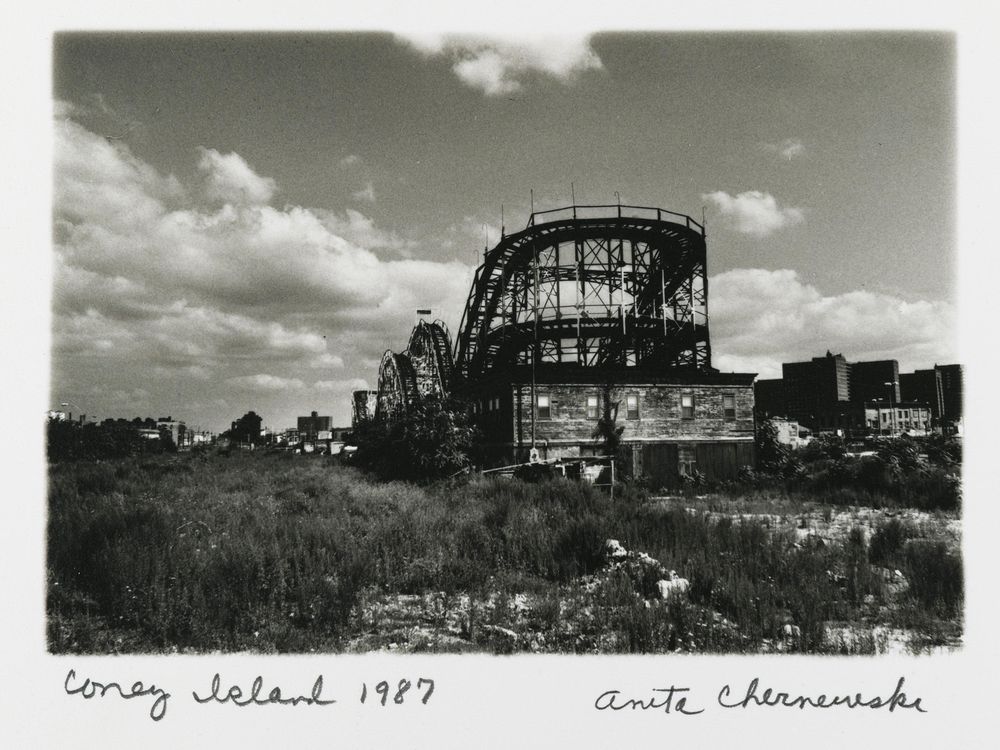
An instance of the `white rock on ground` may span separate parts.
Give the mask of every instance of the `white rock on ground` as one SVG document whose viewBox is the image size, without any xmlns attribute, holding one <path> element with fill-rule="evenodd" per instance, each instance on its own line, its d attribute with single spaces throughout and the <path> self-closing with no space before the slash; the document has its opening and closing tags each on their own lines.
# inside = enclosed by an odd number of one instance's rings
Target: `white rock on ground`
<svg viewBox="0 0 1000 750">
<path fill-rule="evenodd" d="M 618 560 L 627 557 L 628 553 L 622 544 L 617 539 L 608 539 L 605 543 L 605 555 L 612 560 Z"/>
<path fill-rule="evenodd" d="M 668 600 L 675 600 L 684 597 L 687 593 L 690 587 L 689 580 L 678 576 L 675 571 L 670 571 L 670 576 L 669 580 L 665 579 L 657 581 L 657 588 L 661 599 Z"/>
</svg>

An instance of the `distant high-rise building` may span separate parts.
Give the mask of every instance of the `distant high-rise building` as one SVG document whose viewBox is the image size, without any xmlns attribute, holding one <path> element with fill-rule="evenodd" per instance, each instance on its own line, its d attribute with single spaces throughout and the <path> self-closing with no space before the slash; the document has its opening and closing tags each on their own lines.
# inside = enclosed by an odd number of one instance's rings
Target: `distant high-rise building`
<svg viewBox="0 0 1000 750">
<path fill-rule="evenodd" d="M 930 408 L 935 425 L 939 425 L 944 413 L 944 406 L 941 373 L 937 367 L 933 369 L 917 370 L 912 373 L 904 373 L 900 375 L 901 393 L 903 400 L 928 404 Z"/>
<path fill-rule="evenodd" d="M 782 364 L 783 378 L 755 382 L 755 413 L 759 419 L 770 417 L 786 417 L 816 431 L 840 430 L 845 434 L 859 435 L 867 431 L 873 434 L 921 434 L 931 429 L 952 433 L 959 430 L 963 411 L 963 372 L 961 364 L 937 365 L 932 369 L 900 374 L 897 360 L 880 360 L 850 363 L 840 354 L 828 353 L 808 361 Z"/>
<path fill-rule="evenodd" d="M 888 399 L 895 403 L 900 402 L 901 398 L 899 369 L 897 360 L 880 360 L 850 363 L 850 402 L 874 401 L 880 399 Z"/>
<path fill-rule="evenodd" d="M 818 414 L 841 402 L 848 402 L 850 398 L 850 366 L 842 354 L 833 354 L 828 351 L 824 357 L 816 357 L 807 362 L 785 363 L 782 366 L 787 414 L 782 415 L 810 425 Z"/>
<path fill-rule="evenodd" d="M 943 428 L 953 426 L 963 418 L 963 368 L 959 363 L 949 365 L 935 365 L 933 369 L 920 370 L 900 376 L 904 399 L 926 403 L 930 406 L 936 425 Z"/>
<path fill-rule="evenodd" d="M 754 395 L 755 411 L 761 418 L 772 417 L 785 417 L 787 412 L 787 405 L 783 379 L 764 379 L 755 381 L 754 388 Z"/>
<path fill-rule="evenodd" d="M 957 364 L 948 365 L 934 366 L 940 372 L 943 398 L 943 419 L 950 422 L 960 421 L 963 417 L 964 384 L 963 365 Z"/>
</svg>

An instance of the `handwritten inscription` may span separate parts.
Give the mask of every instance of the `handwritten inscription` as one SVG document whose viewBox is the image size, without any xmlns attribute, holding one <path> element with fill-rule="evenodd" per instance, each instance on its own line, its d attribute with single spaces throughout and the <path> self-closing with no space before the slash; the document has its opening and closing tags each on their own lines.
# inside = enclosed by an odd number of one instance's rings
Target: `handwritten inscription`
<svg viewBox="0 0 1000 750">
<path fill-rule="evenodd" d="M 619 711 L 627 708 L 645 710 L 656 710 L 661 709 L 668 714 L 673 710 L 680 713 L 689 715 L 700 714 L 705 709 L 690 709 L 686 708 L 688 697 L 678 695 L 689 692 L 690 688 L 679 688 L 672 685 L 667 688 L 655 688 L 650 691 L 658 695 L 645 698 L 622 698 L 620 690 L 612 690 L 606 691 L 599 696 L 595 703 L 595 707 L 599 710 L 606 710 Z M 674 705 L 675 696 L 679 696 Z"/>
<path fill-rule="evenodd" d="M 743 689 L 725 683 L 717 693 L 715 703 L 722 710 L 750 710 L 760 708 L 830 709 L 835 708 L 900 711 L 909 710 L 926 713 L 921 697 L 908 695 L 904 690 L 905 678 L 900 676 L 892 692 L 882 693 L 849 692 L 841 694 L 820 692 L 808 695 L 790 692 L 762 685 L 761 679 L 755 676 Z M 247 689 L 237 684 L 224 685 L 221 675 L 216 672 L 207 693 L 191 692 L 192 699 L 199 704 L 218 703 L 241 707 L 273 705 L 292 706 L 330 706 L 338 701 L 324 691 L 323 675 L 317 676 L 308 694 L 290 692 L 278 685 L 265 689 L 265 679 L 258 675 Z M 599 711 L 660 711 L 666 714 L 697 715 L 706 712 L 705 703 L 696 698 L 691 688 L 671 685 L 651 689 L 646 694 L 630 695 L 619 689 L 606 690 L 598 696 L 592 707 Z M 171 693 L 155 684 L 138 681 L 124 685 L 117 681 L 99 681 L 88 677 L 80 678 L 74 669 L 69 669 L 64 682 L 65 694 L 88 700 L 107 697 L 131 700 L 138 698 L 150 698 L 149 717 L 157 723 L 165 717 Z M 382 706 L 404 704 L 409 694 L 425 706 L 436 688 L 434 679 L 420 677 L 415 684 L 406 678 L 393 682 L 383 680 L 375 684 L 373 702 Z M 367 703 L 370 688 L 367 682 L 361 684 L 360 704 Z"/>
<path fill-rule="evenodd" d="M 214 701 L 223 704 L 230 702 L 235 706 L 244 707 L 252 705 L 259 706 L 272 704 L 296 706 L 301 704 L 323 706 L 335 703 L 334 699 L 324 700 L 321 695 L 323 690 L 323 679 L 321 675 L 316 678 L 309 696 L 299 695 L 291 697 L 285 697 L 280 687 L 274 687 L 268 692 L 266 697 L 261 697 L 264 681 L 260 675 L 255 678 L 248 694 L 244 695 L 243 689 L 236 685 L 230 687 L 223 693 L 221 689 L 221 677 L 217 672 L 212 679 L 212 693 L 205 697 L 200 697 L 196 692 L 192 692 L 192 696 L 196 702 L 203 704 Z"/>
<path fill-rule="evenodd" d="M 747 709 L 759 707 L 779 707 L 805 709 L 826 709 L 840 707 L 851 709 L 878 709 L 887 708 L 890 713 L 898 708 L 902 710 L 915 710 L 920 713 L 926 713 L 928 709 L 922 708 L 920 696 L 910 699 L 903 690 L 905 679 L 900 676 L 894 689 L 888 696 L 874 695 L 865 696 L 862 692 L 833 695 L 822 693 L 812 696 L 800 695 L 767 687 L 762 689 L 760 679 L 754 677 L 743 691 L 735 690 L 727 683 L 718 692 L 716 704 L 724 709 Z M 626 709 L 643 711 L 656 710 L 669 714 L 696 715 L 706 710 L 689 704 L 692 699 L 690 688 L 671 685 L 665 688 L 655 688 L 648 692 L 653 694 L 631 697 L 623 695 L 621 690 L 609 690 L 600 694 L 593 705 L 599 712 L 608 710 L 618 712 Z"/>
<path fill-rule="evenodd" d="M 64 684 L 65 692 L 70 695 L 80 695 L 83 699 L 104 698 L 109 692 L 121 698 L 128 700 L 140 697 L 156 697 L 150 708 L 149 715 L 155 721 L 159 721 L 166 715 L 167 703 L 171 695 L 163 689 L 151 684 L 147 686 L 140 681 L 134 682 L 128 690 L 124 688 L 117 682 L 109 682 L 103 683 L 87 678 L 77 685 L 78 680 L 75 670 L 69 669 Z M 71 682 L 76 686 L 71 688 Z"/>
<path fill-rule="evenodd" d="M 265 687 L 265 677 L 258 675 L 247 688 L 238 684 L 225 684 L 220 673 L 215 673 L 207 692 L 192 691 L 191 696 L 197 704 L 227 704 L 238 707 L 277 705 L 294 707 L 303 706 L 328 706 L 338 703 L 336 699 L 324 691 L 324 679 L 322 675 L 317 676 L 308 694 L 296 693 L 279 686 Z M 168 700 L 172 695 L 162 688 L 138 681 L 126 688 L 118 682 L 100 682 L 89 678 L 79 679 L 75 670 L 69 669 L 64 684 L 66 694 L 86 699 L 114 697 L 128 700 L 141 697 L 154 698 L 148 715 L 155 721 L 160 721 L 166 714 Z M 409 692 L 410 701 L 426 705 L 435 689 L 435 680 L 421 676 L 415 683 L 405 678 L 392 683 L 384 679 L 375 685 L 372 703 L 383 706 L 403 704 Z M 368 682 L 361 684 L 360 703 L 364 704 L 368 697 Z"/>
<path fill-rule="evenodd" d="M 392 701 L 396 704 L 403 704 L 406 692 L 412 687 L 411 681 L 406 679 L 400 679 Z M 417 684 L 417 690 L 422 689 L 426 684 L 427 688 L 421 699 L 422 704 L 426 704 L 434 691 L 434 680 L 426 678 L 419 678 Z M 387 705 L 387 700 L 391 689 L 388 681 L 381 681 L 376 685 L 375 690 L 381 697 L 380 704 L 383 706 Z M 360 699 L 360 703 L 365 703 L 368 695 L 368 690 L 367 683 L 363 683 Z"/>
<path fill-rule="evenodd" d="M 742 697 L 733 698 L 733 692 L 728 684 L 723 686 L 718 696 L 718 704 L 724 708 L 748 708 L 753 706 L 804 708 L 818 708 L 822 709 L 843 706 L 849 709 L 865 708 L 872 709 L 888 708 L 891 713 L 897 708 L 904 709 L 914 709 L 922 714 L 927 712 L 921 705 L 921 698 L 917 697 L 912 701 L 908 701 L 906 693 L 902 690 L 905 678 L 900 677 L 892 693 L 886 699 L 879 696 L 866 697 L 860 692 L 852 694 L 829 696 L 825 694 L 820 694 L 814 697 L 791 694 L 769 688 L 759 691 L 759 678 L 753 678 Z"/>
</svg>

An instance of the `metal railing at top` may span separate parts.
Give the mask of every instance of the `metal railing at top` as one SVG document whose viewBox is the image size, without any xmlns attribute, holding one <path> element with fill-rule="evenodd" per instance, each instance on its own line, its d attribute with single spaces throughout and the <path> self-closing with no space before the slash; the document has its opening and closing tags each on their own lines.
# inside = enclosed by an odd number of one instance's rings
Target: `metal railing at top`
<svg viewBox="0 0 1000 750">
<path fill-rule="evenodd" d="M 677 223 L 704 233 L 703 225 L 685 214 L 654 207 L 650 207 L 616 204 L 595 205 L 587 204 L 581 204 L 533 212 L 530 216 L 526 226 L 532 227 L 539 223 L 539 217 L 545 217 L 545 221 L 553 221 L 561 219 L 582 219 L 605 218 L 612 216 L 620 218 L 639 218 L 650 219 L 654 218 L 659 221 L 673 221 Z"/>
</svg>

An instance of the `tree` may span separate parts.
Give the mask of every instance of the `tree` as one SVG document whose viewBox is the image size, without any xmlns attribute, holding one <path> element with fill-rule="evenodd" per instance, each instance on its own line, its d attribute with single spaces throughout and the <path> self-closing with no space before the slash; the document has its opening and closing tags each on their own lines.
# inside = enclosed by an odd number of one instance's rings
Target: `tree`
<svg viewBox="0 0 1000 750">
<path fill-rule="evenodd" d="M 618 477 L 624 479 L 629 476 L 631 467 L 631 453 L 623 444 L 622 439 L 625 427 L 616 425 L 621 401 L 613 399 L 612 385 L 605 385 L 602 391 L 602 414 L 598 421 L 593 434 L 593 438 L 601 441 L 601 451 L 603 455 L 611 457 L 618 470 Z"/>
<path fill-rule="evenodd" d="M 757 466 L 758 470 L 766 474 L 778 475 L 783 472 L 788 461 L 789 449 L 779 441 L 777 429 L 773 419 L 764 419 L 758 426 L 756 434 Z"/>
<path fill-rule="evenodd" d="M 262 417 L 251 410 L 245 414 L 239 419 L 233 422 L 228 435 L 230 439 L 239 443 L 247 443 L 255 446 L 261 442 L 261 433 Z"/>
</svg>

